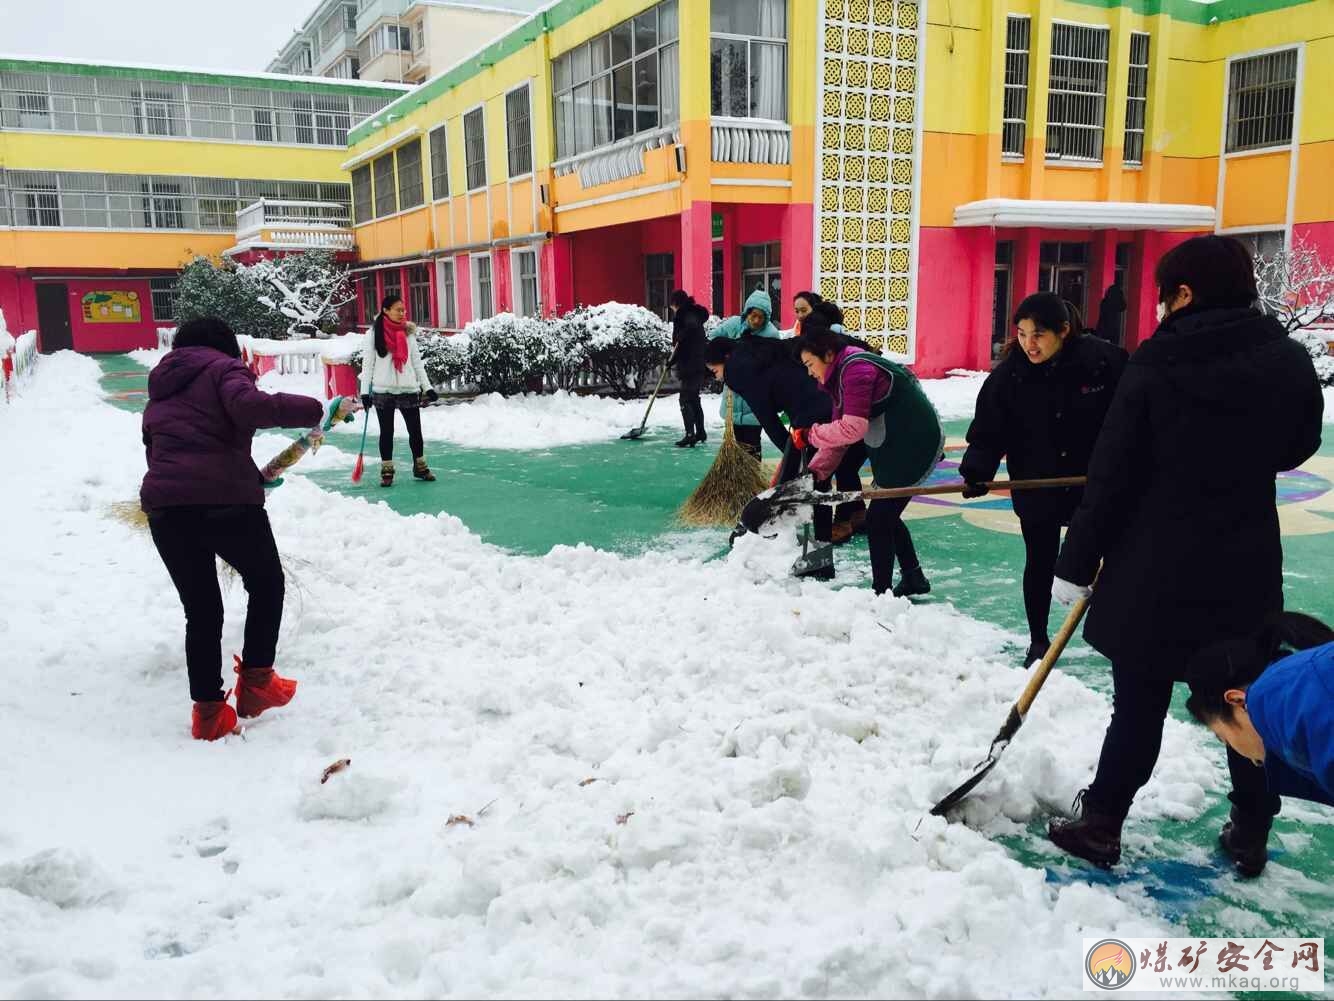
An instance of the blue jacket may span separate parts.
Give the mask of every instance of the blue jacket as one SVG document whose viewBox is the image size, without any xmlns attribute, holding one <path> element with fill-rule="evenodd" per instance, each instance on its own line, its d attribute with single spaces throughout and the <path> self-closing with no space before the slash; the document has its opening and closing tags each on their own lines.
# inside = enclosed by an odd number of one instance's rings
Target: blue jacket
<svg viewBox="0 0 1334 1001">
<path fill-rule="evenodd" d="M 713 332 L 714 337 L 727 337 L 737 341 L 749 328 L 744 316 L 752 309 L 760 309 L 767 319 L 772 316 L 772 303 L 769 294 L 762 290 L 756 290 L 746 299 L 741 315 L 728 318 Z M 733 412 L 732 421 L 734 425 L 758 427 L 761 423 L 741 395 L 725 388 L 720 407 L 720 415 L 726 420 L 728 395 L 733 395 Z M 781 334 L 771 321 L 758 331 L 750 331 L 756 336 L 779 338 Z"/>
<path fill-rule="evenodd" d="M 1334 642 L 1295 653 L 1269 666 L 1247 690 L 1246 709 L 1265 746 L 1265 765 L 1270 792 L 1334 805 Z"/>
</svg>

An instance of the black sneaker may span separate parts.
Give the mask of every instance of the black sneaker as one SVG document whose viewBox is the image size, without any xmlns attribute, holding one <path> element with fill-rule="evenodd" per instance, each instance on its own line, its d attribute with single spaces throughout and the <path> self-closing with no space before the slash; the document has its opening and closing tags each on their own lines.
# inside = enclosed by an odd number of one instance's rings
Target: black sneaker
<svg viewBox="0 0 1334 1001">
<path fill-rule="evenodd" d="M 1121 853 L 1121 829 L 1125 819 L 1093 809 L 1084 801 L 1088 789 L 1083 789 L 1076 797 L 1072 806 L 1075 817 L 1056 819 L 1049 824 L 1048 837 L 1051 842 L 1066 852 L 1090 862 L 1100 868 L 1109 869 L 1119 861 Z"/>
<path fill-rule="evenodd" d="M 680 448 L 694 447 L 697 440 L 693 435 L 687 434 L 687 435 L 675 443 L 675 447 Z"/>
<path fill-rule="evenodd" d="M 1024 656 L 1023 667 L 1026 669 L 1030 669 L 1045 657 L 1050 648 L 1050 641 L 1035 641 L 1030 644 Z"/>
<path fill-rule="evenodd" d="M 1255 878 L 1261 874 L 1268 860 L 1267 841 L 1272 821 L 1266 818 L 1249 817 L 1233 806 L 1228 820 L 1224 825 L 1219 836 L 1219 845 L 1232 861 L 1236 871 L 1243 878 Z"/>
<path fill-rule="evenodd" d="M 931 587 L 920 566 L 910 570 L 905 570 L 902 574 L 898 584 L 893 587 L 892 592 L 895 597 L 908 597 L 929 594 Z"/>
</svg>

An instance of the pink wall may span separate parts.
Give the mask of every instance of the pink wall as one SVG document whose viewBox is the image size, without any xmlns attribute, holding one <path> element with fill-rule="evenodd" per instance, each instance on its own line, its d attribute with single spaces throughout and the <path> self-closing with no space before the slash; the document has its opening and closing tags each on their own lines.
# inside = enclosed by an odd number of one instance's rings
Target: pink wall
<svg viewBox="0 0 1334 1001">
<path fill-rule="evenodd" d="M 467 254 L 455 255 L 455 284 L 457 304 L 457 313 L 460 329 L 474 318 L 471 279 L 470 259 Z"/>
<path fill-rule="evenodd" d="M 569 236 L 574 303 L 584 305 L 613 301 L 628 303 L 643 303 L 646 295 L 642 224 L 627 224 L 576 233 Z M 672 247 L 661 247 L 648 252 L 667 252 Z"/>
<path fill-rule="evenodd" d="M 539 266 L 539 280 L 542 286 L 542 300 L 548 315 L 560 315 L 571 310 L 575 302 L 571 236 L 557 235 L 542 245 Z"/>
<path fill-rule="evenodd" d="M 922 378 L 937 378 L 951 368 L 990 369 L 990 340 L 995 242 L 994 230 L 984 228 L 924 227 L 919 231 L 918 282 L 916 301 L 916 361 L 912 369 Z M 1016 274 L 1015 295 L 1021 287 Z"/>
<path fill-rule="evenodd" d="M 492 261 L 493 304 L 495 313 L 513 312 L 513 281 L 511 251 L 507 248 L 497 248 L 491 253 Z"/>
<path fill-rule="evenodd" d="M 4 313 L 6 325 L 10 332 L 15 335 L 37 327 L 36 319 L 35 296 L 31 283 L 13 269 L 0 270 L 0 310 Z"/>
<path fill-rule="evenodd" d="M 74 350 L 82 352 L 116 352 L 157 346 L 156 328 L 160 325 L 170 325 L 170 321 L 157 321 L 152 316 L 150 284 L 147 279 L 94 278 L 66 280 Z M 99 291 L 118 291 L 135 294 L 138 299 L 140 320 L 132 323 L 99 323 L 85 320 L 82 301 L 84 295 Z"/>
</svg>

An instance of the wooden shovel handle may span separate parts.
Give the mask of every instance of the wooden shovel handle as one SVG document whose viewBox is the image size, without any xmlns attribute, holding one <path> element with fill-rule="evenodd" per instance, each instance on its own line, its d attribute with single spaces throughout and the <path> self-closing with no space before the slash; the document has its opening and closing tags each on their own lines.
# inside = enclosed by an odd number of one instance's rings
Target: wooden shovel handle
<svg viewBox="0 0 1334 1001">
<path fill-rule="evenodd" d="M 941 494 L 961 493 L 969 487 L 968 483 L 960 481 L 955 483 L 892 488 L 879 488 L 862 491 L 862 497 L 866 500 L 886 499 Z M 1086 485 L 1088 477 L 1076 476 L 1030 480 L 1009 480 L 989 481 L 984 484 L 989 490 L 1018 490 L 1079 487 Z"/>
<path fill-rule="evenodd" d="M 1040 662 L 1033 670 L 1032 676 L 1015 704 L 1015 708 L 1021 717 L 1025 716 L 1054 666 L 1078 627 L 1087 609 L 1089 598 L 1081 598 L 1074 603 L 1057 633 L 1049 649 Z"/>
</svg>

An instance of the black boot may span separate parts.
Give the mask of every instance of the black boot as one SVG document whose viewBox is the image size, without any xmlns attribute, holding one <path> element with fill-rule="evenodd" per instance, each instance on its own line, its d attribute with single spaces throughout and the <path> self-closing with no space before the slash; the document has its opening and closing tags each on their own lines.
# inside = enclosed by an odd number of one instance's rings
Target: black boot
<svg viewBox="0 0 1334 1001">
<path fill-rule="evenodd" d="M 682 439 L 675 443 L 675 447 L 680 448 L 694 447 L 696 443 L 696 438 L 691 434 L 687 433 Z"/>
<path fill-rule="evenodd" d="M 414 459 L 413 472 L 414 479 L 430 482 L 434 482 L 437 479 L 428 466 L 424 457 Z"/>
<path fill-rule="evenodd" d="M 1108 869 L 1119 861 L 1121 853 L 1121 830 L 1125 818 L 1100 811 L 1086 802 L 1086 788 L 1076 796 L 1072 809 L 1076 816 L 1070 819 L 1059 819 L 1049 823 L 1048 836 L 1050 841 L 1065 852 L 1086 860 L 1101 868 Z"/>
<path fill-rule="evenodd" d="M 893 596 L 898 597 L 907 597 L 928 594 L 931 589 L 930 584 L 919 565 L 911 570 L 903 570 L 898 584 L 893 587 Z"/>
<path fill-rule="evenodd" d="M 1231 810 L 1229 821 L 1225 823 L 1219 837 L 1219 845 L 1232 861 L 1237 873 L 1244 878 L 1254 878 L 1261 874 L 1267 862 L 1267 840 L 1272 822 L 1271 818 L 1254 817 L 1243 813 L 1234 805 Z"/>
<path fill-rule="evenodd" d="M 1036 640 L 1031 642 L 1025 654 L 1023 665 L 1025 669 L 1031 668 L 1045 656 L 1050 648 L 1050 641 L 1046 640 Z"/>
</svg>

